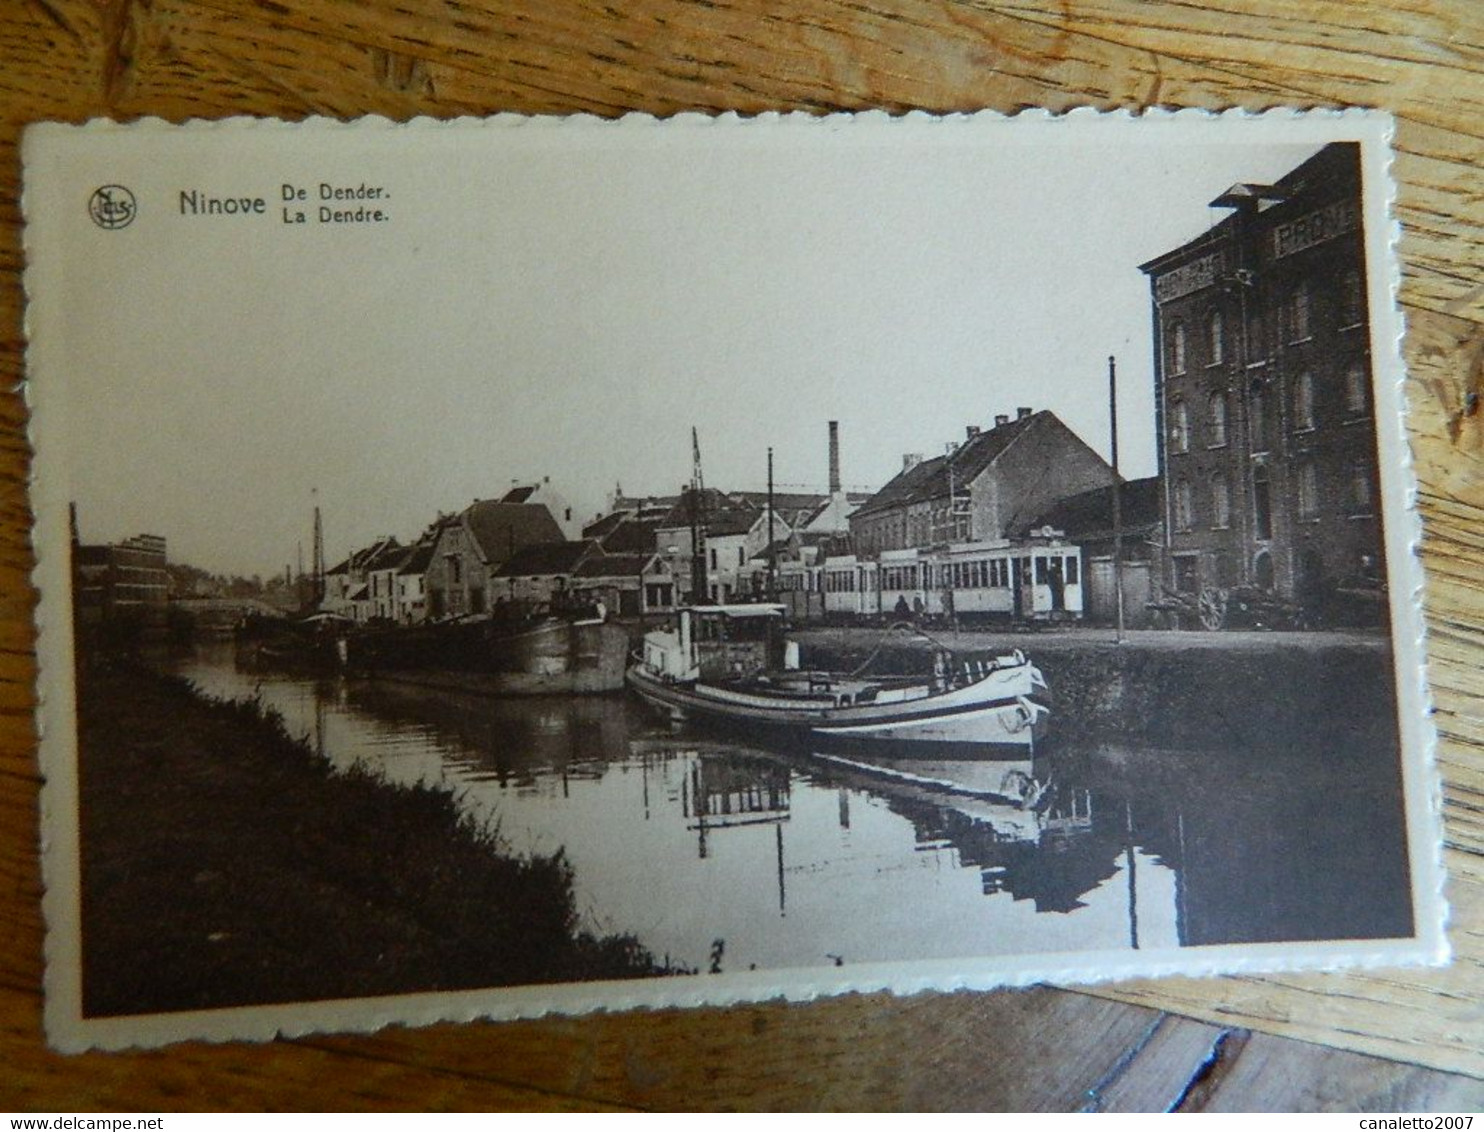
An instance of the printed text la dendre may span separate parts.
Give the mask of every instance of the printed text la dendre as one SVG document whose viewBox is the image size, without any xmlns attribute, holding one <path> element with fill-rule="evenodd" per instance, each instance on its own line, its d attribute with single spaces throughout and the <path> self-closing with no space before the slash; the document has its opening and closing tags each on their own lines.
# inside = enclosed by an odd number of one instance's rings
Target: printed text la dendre
<svg viewBox="0 0 1484 1132">
<path fill-rule="evenodd" d="M 200 189 L 178 190 L 178 209 L 181 216 L 211 218 L 276 217 L 281 223 L 289 225 L 357 225 L 386 223 L 391 218 L 387 203 L 391 196 L 383 186 L 365 183 L 343 185 L 326 182 L 305 185 L 281 183 L 276 199 L 254 194 L 232 195 L 215 194 Z"/>
</svg>

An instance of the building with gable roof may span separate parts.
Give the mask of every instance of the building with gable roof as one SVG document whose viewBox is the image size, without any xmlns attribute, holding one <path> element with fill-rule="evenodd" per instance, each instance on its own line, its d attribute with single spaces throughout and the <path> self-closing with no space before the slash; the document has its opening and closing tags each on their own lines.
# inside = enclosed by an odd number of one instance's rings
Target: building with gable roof
<svg viewBox="0 0 1484 1132">
<path fill-rule="evenodd" d="M 1052 412 L 1021 408 L 1013 420 L 1007 415 L 996 416 L 993 428 L 967 427 L 965 441 L 944 455 L 926 460 L 916 455 L 905 455 L 903 470 L 848 517 L 856 555 L 873 558 L 887 552 L 957 543 L 1003 540 L 1026 521 L 1060 500 L 1111 483 L 1111 467 Z"/>
<path fill-rule="evenodd" d="M 570 594 L 572 581 L 581 563 L 589 557 L 603 554 L 597 543 L 589 540 L 533 543 L 521 548 L 493 572 L 493 599 L 496 604 L 507 602 L 519 605 L 536 606 L 559 604 Z"/>
<path fill-rule="evenodd" d="M 535 544 L 564 542 L 560 527 L 544 504 L 478 500 L 445 522 L 438 530 L 425 575 L 426 617 L 432 621 L 489 614 L 494 597 L 494 573 L 521 549 Z"/>
</svg>

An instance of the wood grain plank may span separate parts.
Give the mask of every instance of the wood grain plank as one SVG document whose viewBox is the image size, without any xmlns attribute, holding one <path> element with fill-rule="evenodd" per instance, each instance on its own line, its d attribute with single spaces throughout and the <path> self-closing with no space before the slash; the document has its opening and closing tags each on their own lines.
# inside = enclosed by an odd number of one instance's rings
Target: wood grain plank
<svg viewBox="0 0 1484 1132">
<path fill-rule="evenodd" d="M 1408 1065 L 1369 1058 L 1306 1043 L 1287 1042 L 1256 1033 L 1194 1090 L 1185 1111 L 1224 1112 L 1240 1111 L 1313 1112 L 1472 1112 L 1484 1107 L 1484 1081 L 1426 1073 Z"/>
</svg>

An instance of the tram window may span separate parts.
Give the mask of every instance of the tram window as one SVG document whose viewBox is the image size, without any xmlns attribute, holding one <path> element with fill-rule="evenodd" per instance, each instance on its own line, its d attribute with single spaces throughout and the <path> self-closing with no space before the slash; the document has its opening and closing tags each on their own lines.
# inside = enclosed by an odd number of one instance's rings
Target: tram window
<svg viewBox="0 0 1484 1132">
<path fill-rule="evenodd" d="M 1048 559 L 1044 556 L 1035 556 L 1035 580 L 1038 585 L 1049 585 Z"/>
<path fill-rule="evenodd" d="M 1065 567 L 1064 576 L 1067 584 L 1078 584 L 1079 580 L 1079 558 L 1076 556 L 1067 556 L 1065 560 Z"/>
</svg>

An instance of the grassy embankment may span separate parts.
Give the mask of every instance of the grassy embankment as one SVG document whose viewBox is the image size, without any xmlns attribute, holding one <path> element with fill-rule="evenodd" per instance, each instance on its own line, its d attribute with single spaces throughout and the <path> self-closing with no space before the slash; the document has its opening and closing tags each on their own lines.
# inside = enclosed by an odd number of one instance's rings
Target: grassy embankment
<svg viewBox="0 0 1484 1132">
<path fill-rule="evenodd" d="M 257 705 L 206 701 L 181 680 L 133 670 L 84 674 L 79 688 L 84 1012 L 94 1016 L 664 973 L 649 954 L 630 937 L 595 938 L 581 930 L 573 904 L 571 872 L 562 857 L 516 858 L 503 851 L 498 838 L 459 814 L 453 797 L 437 789 L 394 787 L 366 772 L 336 773 Z"/>
</svg>

